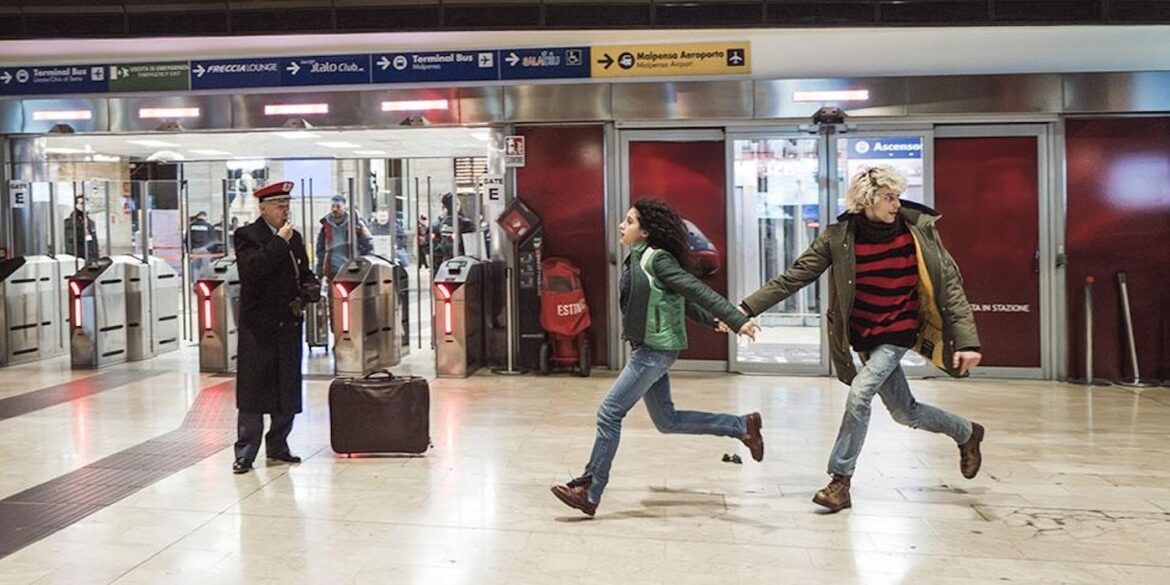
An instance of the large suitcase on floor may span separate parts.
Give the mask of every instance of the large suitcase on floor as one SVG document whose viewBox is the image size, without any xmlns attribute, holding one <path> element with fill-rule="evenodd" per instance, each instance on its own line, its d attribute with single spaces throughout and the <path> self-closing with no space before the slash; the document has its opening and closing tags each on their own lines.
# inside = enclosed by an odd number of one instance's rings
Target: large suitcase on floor
<svg viewBox="0 0 1170 585">
<path fill-rule="evenodd" d="M 429 384 L 423 377 L 396 377 L 386 369 L 359 378 L 336 378 L 331 384 L 329 391 L 331 442 L 332 449 L 339 454 L 367 453 L 424 453 L 430 445 L 429 426 Z"/>
<path fill-rule="evenodd" d="M 305 310 L 305 333 L 306 343 L 309 348 L 320 347 L 328 348 L 330 327 L 329 311 L 330 297 L 323 297 L 320 301 L 308 305 Z"/>
</svg>

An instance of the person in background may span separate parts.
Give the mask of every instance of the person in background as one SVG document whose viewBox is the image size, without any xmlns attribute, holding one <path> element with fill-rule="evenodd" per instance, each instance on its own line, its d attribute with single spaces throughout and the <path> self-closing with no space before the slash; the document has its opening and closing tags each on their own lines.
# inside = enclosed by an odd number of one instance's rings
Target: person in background
<svg viewBox="0 0 1170 585">
<path fill-rule="evenodd" d="M 429 263 L 431 252 L 431 234 L 427 216 L 423 214 L 419 214 L 416 226 L 416 239 L 420 266 L 423 268 L 429 268 Z"/>
<path fill-rule="evenodd" d="M 87 262 L 99 259 L 99 253 L 96 230 L 96 224 L 89 216 L 86 210 L 85 200 L 84 196 L 76 196 L 74 211 L 64 221 L 65 253 L 81 257 Z"/>
<path fill-rule="evenodd" d="M 357 239 L 357 255 L 371 254 L 374 249 L 370 232 L 361 220 L 347 209 L 346 198 L 340 195 L 336 195 L 331 198 L 331 211 L 320 219 L 321 228 L 318 233 L 316 244 L 316 273 L 322 277 L 331 280 L 343 264 L 350 259 L 349 232 L 349 221 L 357 222 L 355 231 Z"/>
</svg>

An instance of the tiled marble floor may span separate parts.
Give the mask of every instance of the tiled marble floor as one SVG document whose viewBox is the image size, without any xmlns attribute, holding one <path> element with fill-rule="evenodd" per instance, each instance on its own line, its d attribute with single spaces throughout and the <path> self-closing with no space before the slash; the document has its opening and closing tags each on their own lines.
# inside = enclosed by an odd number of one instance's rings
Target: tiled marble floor
<svg viewBox="0 0 1170 585">
<path fill-rule="evenodd" d="M 988 427 L 984 471 L 972 482 L 959 476 L 956 447 L 945 438 L 898 427 L 878 405 L 856 478 L 852 510 L 825 516 L 808 500 L 825 481 L 823 469 L 846 396 L 844 387 L 830 379 L 675 374 L 675 403 L 690 408 L 764 413 L 767 460 L 756 465 L 736 440 L 658 435 L 640 407 L 630 414 L 606 499 L 592 521 L 563 506 L 548 493 L 548 486 L 579 471 L 590 451 L 596 405 L 613 378 L 603 371 L 591 379 L 481 376 L 433 383 L 432 431 L 435 448 L 425 457 L 336 458 L 328 448 L 327 381 L 309 382 L 306 413 L 298 417 L 291 444 L 307 460 L 299 466 L 261 466 L 252 474 L 233 476 L 229 448 L 0 561 L 0 583 L 252 583 L 530 584 L 851 583 L 1168 583 L 1170 574 L 1170 389 L 1086 388 L 1053 383 L 920 381 L 914 384 L 919 398 L 969 416 Z M 0 422 L 0 498 L 18 492 L 178 427 L 199 390 L 224 380 L 196 373 L 195 354 L 189 349 L 130 367 L 168 370 L 164 375 Z M 62 359 L 0 371 L 0 398 L 66 381 L 74 376 Z M 417 351 L 399 371 L 427 373 L 429 355 Z M 720 462 L 724 453 L 741 453 L 743 466 Z"/>
</svg>

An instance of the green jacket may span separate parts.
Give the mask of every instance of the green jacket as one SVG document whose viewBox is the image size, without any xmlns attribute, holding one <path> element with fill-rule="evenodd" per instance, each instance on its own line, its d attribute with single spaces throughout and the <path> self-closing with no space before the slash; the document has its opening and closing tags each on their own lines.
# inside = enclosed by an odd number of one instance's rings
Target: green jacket
<svg viewBox="0 0 1170 585">
<path fill-rule="evenodd" d="M 955 350 L 972 349 L 980 346 L 973 315 L 964 292 L 959 268 L 941 241 L 935 225 L 940 216 L 931 208 L 903 200 L 900 214 L 916 243 L 919 273 L 919 338 L 914 350 L 951 375 L 958 378 L 958 372 L 951 365 Z M 744 300 L 742 306 L 754 316 L 782 301 L 817 279 L 826 269 L 830 270 L 829 306 L 826 312 L 831 358 L 841 381 L 849 385 L 856 375 L 849 344 L 849 317 L 853 309 L 855 268 L 854 241 L 856 214 L 847 213 L 840 216 L 837 222 L 827 227 L 785 273 L 771 280 Z"/>
<path fill-rule="evenodd" d="M 660 350 L 683 350 L 687 348 L 685 317 L 709 327 L 715 327 L 715 317 L 736 331 L 750 320 L 733 305 L 681 267 L 671 254 L 650 247 L 643 242 L 633 246 L 625 262 L 625 269 L 629 271 L 630 287 L 624 318 L 623 337 L 629 341 Z"/>
</svg>

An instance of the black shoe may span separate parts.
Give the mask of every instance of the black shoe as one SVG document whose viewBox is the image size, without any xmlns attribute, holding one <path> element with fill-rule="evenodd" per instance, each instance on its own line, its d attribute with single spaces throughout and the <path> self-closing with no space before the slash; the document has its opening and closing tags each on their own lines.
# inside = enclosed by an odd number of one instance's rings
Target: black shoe
<svg viewBox="0 0 1170 585">
<path fill-rule="evenodd" d="M 289 452 L 278 455 L 271 455 L 266 458 L 270 461 L 278 461 L 293 464 L 298 464 L 303 461 L 300 457 L 293 455 Z"/>
<path fill-rule="evenodd" d="M 232 470 L 233 474 L 244 474 L 248 472 L 252 469 L 252 463 L 243 458 L 237 458 L 232 465 Z"/>
</svg>

